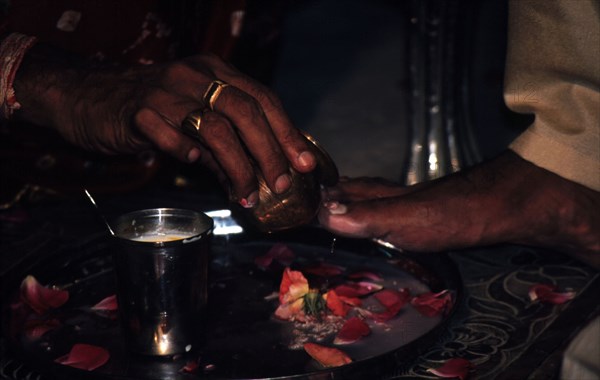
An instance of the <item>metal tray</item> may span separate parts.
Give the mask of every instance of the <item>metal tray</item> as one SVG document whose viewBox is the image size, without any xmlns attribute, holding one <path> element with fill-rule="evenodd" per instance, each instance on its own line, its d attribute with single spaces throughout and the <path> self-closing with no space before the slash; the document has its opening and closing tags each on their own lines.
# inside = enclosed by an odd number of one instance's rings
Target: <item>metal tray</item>
<svg viewBox="0 0 600 380">
<path fill-rule="evenodd" d="M 248 232 L 215 236 L 210 276 L 209 305 L 205 344 L 199 351 L 171 358 L 149 358 L 129 354 L 117 319 L 93 313 L 89 308 L 105 297 L 115 293 L 115 282 L 112 264 L 110 238 L 103 236 L 73 245 L 77 249 L 63 251 L 41 261 L 27 273 L 12 273 L 2 300 L 2 334 L 8 345 L 9 353 L 24 366 L 39 375 L 38 379 L 192 379 L 196 378 L 217 379 L 342 379 L 386 378 L 410 366 L 419 354 L 430 346 L 444 333 L 461 297 L 460 277 L 451 260 L 443 254 L 417 254 L 401 253 L 370 241 L 338 238 L 332 254 L 332 235 L 318 228 L 306 228 L 269 235 L 258 235 Z M 353 363 L 338 368 L 323 368 L 301 349 L 288 349 L 292 323 L 276 320 L 273 316 L 278 300 L 269 300 L 267 296 L 278 290 L 283 267 L 276 264 L 265 271 L 257 267 L 253 258 L 264 254 L 275 243 L 287 244 L 297 256 L 291 267 L 300 270 L 319 262 L 343 266 L 349 271 L 361 269 L 380 273 L 385 281 L 384 286 L 408 287 L 413 294 L 448 289 L 454 294 L 454 304 L 443 317 L 423 317 L 410 307 L 405 307 L 398 316 L 383 326 L 373 326 L 372 334 L 360 341 L 340 348 L 353 358 Z M 17 298 L 20 279 L 31 273 L 44 284 L 50 284 L 70 290 L 70 298 L 67 304 L 53 311 L 52 317 L 61 320 L 61 327 L 47 333 L 39 340 L 29 340 L 15 327 L 11 306 Z M 88 372 L 57 364 L 54 360 L 68 352 L 73 343 L 88 343 L 105 347 L 111 354 L 109 362 L 94 371 Z M 196 373 L 187 373 L 181 370 L 191 360 L 201 363 Z M 317 279 L 307 276 L 312 285 Z"/>
</svg>

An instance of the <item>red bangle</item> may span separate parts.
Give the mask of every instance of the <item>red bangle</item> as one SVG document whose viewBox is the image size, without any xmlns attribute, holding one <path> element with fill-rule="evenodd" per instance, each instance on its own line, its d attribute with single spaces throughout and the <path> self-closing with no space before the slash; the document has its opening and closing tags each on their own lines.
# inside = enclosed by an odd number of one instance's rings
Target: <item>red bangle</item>
<svg viewBox="0 0 600 380">
<path fill-rule="evenodd" d="M 35 37 L 25 35 L 18 33 L 12 33 L 0 43 L 0 107 L 4 118 L 9 119 L 15 110 L 19 109 L 21 105 L 17 100 L 13 84 L 16 73 L 26 52 L 34 45 L 37 40 Z"/>
</svg>

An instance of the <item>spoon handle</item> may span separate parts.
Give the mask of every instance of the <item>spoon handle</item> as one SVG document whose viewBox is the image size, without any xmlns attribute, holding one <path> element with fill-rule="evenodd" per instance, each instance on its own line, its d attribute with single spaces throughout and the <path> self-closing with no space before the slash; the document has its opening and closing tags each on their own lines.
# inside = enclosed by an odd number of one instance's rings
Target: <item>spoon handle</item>
<svg viewBox="0 0 600 380">
<path fill-rule="evenodd" d="M 108 229 L 111 235 L 114 236 L 115 234 L 114 232 L 107 221 L 102 213 L 101 213 L 99 208 L 94 199 L 88 191 L 87 189 L 84 189 L 84 191 L 87 196 L 95 208 L 98 214 L 101 218 Z"/>
</svg>

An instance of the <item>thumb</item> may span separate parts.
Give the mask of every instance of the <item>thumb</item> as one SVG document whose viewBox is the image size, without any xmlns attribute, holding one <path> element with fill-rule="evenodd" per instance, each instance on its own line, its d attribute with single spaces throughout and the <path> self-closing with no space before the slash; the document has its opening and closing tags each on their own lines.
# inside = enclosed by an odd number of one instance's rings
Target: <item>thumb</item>
<svg viewBox="0 0 600 380">
<path fill-rule="evenodd" d="M 366 238 L 371 237 L 369 230 L 369 218 L 365 216 L 364 205 L 359 202 L 348 204 L 344 204 L 334 201 L 330 202 L 326 202 L 320 210 L 318 215 L 318 219 L 321 225 L 328 230 L 334 233 L 344 236 L 360 238 Z"/>
</svg>

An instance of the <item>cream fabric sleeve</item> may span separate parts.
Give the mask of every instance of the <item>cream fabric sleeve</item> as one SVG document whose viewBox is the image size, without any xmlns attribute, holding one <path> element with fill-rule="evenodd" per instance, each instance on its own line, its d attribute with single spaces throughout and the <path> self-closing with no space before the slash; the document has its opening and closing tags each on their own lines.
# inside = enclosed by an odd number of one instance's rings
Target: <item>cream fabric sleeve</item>
<svg viewBox="0 0 600 380">
<path fill-rule="evenodd" d="M 509 6 L 508 44 L 504 96 L 507 106 L 515 112 L 535 114 L 535 119 L 532 125 L 511 143 L 510 148 L 525 159 L 565 178 L 600 192 L 600 0 L 511 0 Z"/>
</svg>

